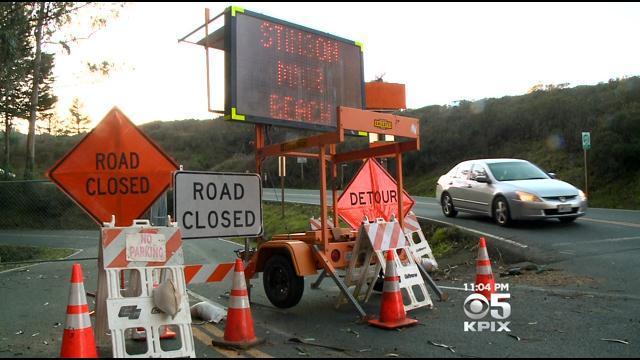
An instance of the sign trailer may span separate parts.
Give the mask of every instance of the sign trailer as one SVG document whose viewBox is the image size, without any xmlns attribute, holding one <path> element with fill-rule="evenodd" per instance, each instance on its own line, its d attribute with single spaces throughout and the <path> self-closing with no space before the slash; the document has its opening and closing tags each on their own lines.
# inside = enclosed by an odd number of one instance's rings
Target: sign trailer
<svg viewBox="0 0 640 360">
<path fill-rule="evenodd" d="M 349 228 L 329 228 L 328 218 L 330 210 L 337 223 L 338 214 L 345 218 L 338 205 L 338 169 L 342 164 L 374 158 L 395 158 L 396 180 L 361 188 L 354 196 L 347 195 L 346 200 L 355 202 L 352 220 L 362 221 L 360 207 L 380 203 L 372 208 L 388 216 L 394 211 L 401 227 L 412 201 L 403 189 L 402 154 L 420 148 L 419 119 L 391 114 L 389 110 L 405 109 L 404 86 L 376 83 L 377 96 L 366 97 L 363 70 L 363 47 L 361 43 L 246 10 L 232 5 L 222 13 L 211 18 L 205 9 L 205 23 L 180 40 L 205 47 L 207 87 L 210 112 L 224 113 L 225 119 L 254 124 L 255 129 L 256 173 L 261 174 L 263 164 L 268 158 L 283 157 L 311 158 L 318 161 L 321 229 L 298 233 L 274 235 L 267 241 L 258 240 L 258 247 L 238 255 L 249 260 L 245 272 L 246 279 L 252 279 L 257 272 L 262 272 L 265 294 L 272 304 L 281 308 L 289 308 L 298 304 L 304 289 L 304 277 L 322 272 L 320 279 L 328 274 L 363 318 L 367 315 L 335 271 L 348 266 L 356 242 L 357 232 Z M 225 110 L 212 110 L 209 59 L 210 48 L 224 51 Z M 321 133 L 280 143 L 268 143 L 267 125 L 316 130 Z M 339 146 L 351 134 L 366 136 L 370 133 L 380 134 L 392 141 L 375 143 L 362 150 Z M 186 40 L 203 28 L 205 37 L 195 41 Z M 215 29 L 209 24 L 223 18 L 224 25 Z M 284 179 L 284 161 L 280 161 L 280 176 Z M 187 188 L 187 196 L 193 197 L 194 190 Z M 332 192 L 333 201 L 328 199 L 328 190 Z M 363 109 L 377 109 L 385 112 L 368 111 Z"/>
</svg>

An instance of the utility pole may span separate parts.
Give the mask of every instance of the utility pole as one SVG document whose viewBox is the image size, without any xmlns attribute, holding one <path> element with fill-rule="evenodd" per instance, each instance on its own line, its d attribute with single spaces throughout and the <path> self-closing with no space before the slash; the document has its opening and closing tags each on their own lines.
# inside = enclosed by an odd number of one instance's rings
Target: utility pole
<svg viewBox="0 0 640 360">
<path fill-rule="evenodd" d="M 589 194 L 588 187 L 588 159 L 587 152 L 590 148 L 591 147 L 590 138 L 590 132 L 582 132 L 582 141 L 584 156 L 584 168 L 585 184 L 585 188 L 584 192 L 586 197 L 588 198 Z"/>
<path fill-rule="evenodd" d="M 284 188 L 286 172 L 286 157 L 284 156 L 280 156 L 278 157 L 279 163 L 278 171 L 281 181 L 281 207 L 282 217 L 284 220 L 285 214 L 285 209 L 284 205 L 285 201 L 284 196 L 285 198 L 285 193 Z"/>
</svg>

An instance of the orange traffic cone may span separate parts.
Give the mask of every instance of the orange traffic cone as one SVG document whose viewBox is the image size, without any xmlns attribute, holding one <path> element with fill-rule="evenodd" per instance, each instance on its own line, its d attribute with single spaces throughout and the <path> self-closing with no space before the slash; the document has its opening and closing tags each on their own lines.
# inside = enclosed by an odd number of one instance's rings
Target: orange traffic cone
<svg viewBox="0 0 640 360">
<path fill-rule="evenodd" d="M 226 323 L 224 334 L 224 341 L 211 340 L 213 345 L 238 348 L 245 349 L 264 342 L 264 339 L 259 339 L 255 336 L 253 321 L 249 304 L 248 292 L 246 286 L 243 263 L 241 259 L 236 259 L 233 279 L 233 283 L 230 296 L 230 306 L 228 307 Z"/>
<path fill-rule="evenodd" d="M 479 244 L 478 255 L 476 265 L 476 276 L 475 285 L 476 293 L 482 294 L 489 302 L 491 298 L 491 294 L 495 292 L 495 280 L 493 276 L 490 259 L 489 259 L 486 245 L 486 241 L 484 237 L 480 237 Z"/>
<path fill-rule="evenodd" d="M 74 264 L 72 269 L 71 284 L 67 311 L 66 324 L 63 335 L 61 352 L 60 356 L 64 358 L 97 358 L 97 353 L 95 340 L 89 313 L 89 309 L 86 298 L 83 282 L 82 268 L 80 264 Z"/>
<path fill-rule="evenodd" d="M 406 313 L 403 302 L 402 295 L 399 288 L 399 282 L 400 278 L 397 274 L 395 264 L 395 250 L 388 250 L 386 256 L 386 268 L 383 289 L 380 317 L 379 319 L 372 319 L 367 321 L 372 325 L 386 329 L 393 329 L 416 324 L 419 320 L 406 318 Z"/>
</svg>

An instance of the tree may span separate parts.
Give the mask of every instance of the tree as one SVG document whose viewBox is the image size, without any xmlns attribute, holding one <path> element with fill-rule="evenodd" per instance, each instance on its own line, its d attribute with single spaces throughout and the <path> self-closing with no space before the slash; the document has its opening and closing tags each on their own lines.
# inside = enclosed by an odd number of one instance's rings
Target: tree
<svg viewBox="0 0 640 360">
<path fill-rule="evenodd" d="M 79 10 L 90 5 L 100 6 L 102 4 L 87 2 L 33 2 L 29 3 L 22 3 L 29 11 L 35 50 L 33 58 L 31 90 L 29 108 L 29 128 L 26 145 L 26 160 L 24 178 L 29 179 L 33 177 L 35 162 L 35 132 L 40 100 L 41 80 L 43 73 L 43 55 L 42 48 L 43 44 L 59 44 L 67 53 L 71 52 L 69 43 L 87 39 L 98 30 L 106 26 L 107 19 L 101 16 L 91 17 L 91 25 L 93 32 L 86 37 L 71 36 L 67 39 L 57 40 L 54 35 L 61 33 L 63 26 L 71 22 L 73 16 L 77 14 Z M 117 16 L 117 10 L 112 10 L 110 16 Z"/>
<path fill-rule="evenodd" d="M 90 118 L 82 113 L 83 104 L 80 101 L 78 97 L 74 97 L 72 101 L 72 105 L 69 109 L 71 116 L 71 122 L 76 129 L 76 134 L 79 134 L 84 131 L 88 131 L 88 126 L 91 122 Z"/>
<path fill-rule="evenodd" d="M 0 65 L 0 112 L 1 118 L 4 123 L 4 138 L 3 165 L 5 169 L 10 168 L 10 137 L 12 130 L 13 122 L 16 117 L 24 117 L 28 100 L 28 93 L 23 85 L 29 66 L 28 58 L 31 51 L 29 40 L 29 18 L 25 7 L 18 3 L 0 3 Z"/>
</svg>

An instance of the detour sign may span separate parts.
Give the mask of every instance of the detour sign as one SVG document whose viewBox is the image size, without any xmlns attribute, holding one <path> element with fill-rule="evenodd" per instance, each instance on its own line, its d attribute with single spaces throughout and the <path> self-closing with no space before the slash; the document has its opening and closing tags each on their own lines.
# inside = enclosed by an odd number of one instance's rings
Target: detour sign
<svg viewBox="0 0 640 360">
<path fill-rule="evenodd" d="M 110 221 L 112 215 L 116 215 L 116 226 L 130 226 L 133 220 L 141 217 L 152 204 L 171 185 L 171 173 L 177 169 L 177 164 L 135 126 L 118 108 L 114 107 L 96 127 L 90 132 L 46 173 L 49 178 L 99 223 Z"/>
<path fill-rule="evenodd" d="M 383 218 L 388 222 L 392 214 L 397 216 L 398 210 L 398 200 L 397 183 L 385 169 L 374 159 L 368 158 L 356 176 L 347 187 L 341 195 L 338 200 L 337 206 L 338 214 L 351 228 L 356 229 L 360 226 L 365 215 L 371 221 L 377 218 Z M 408 214 L 415 202 L 406 191 L 403 191 L 403 214 Z"/>
</svg>

